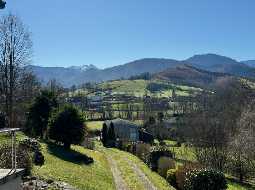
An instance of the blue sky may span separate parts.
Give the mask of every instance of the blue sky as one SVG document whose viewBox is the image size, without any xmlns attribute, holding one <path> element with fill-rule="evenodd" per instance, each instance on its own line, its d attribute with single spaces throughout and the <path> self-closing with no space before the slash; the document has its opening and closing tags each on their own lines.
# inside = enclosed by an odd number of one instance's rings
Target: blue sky
<svg viewBox="0 0 255 190">
<path fill-rule="evenodd" d="M 31 32 L 34 45 L 34 55 L 33 64 L 45 66 L 67 66 L 74 65 L 93 64 L 101 68 L 122 64 L 136 59 L 152 57 L 162 58 L 185 59 L 195 54 L 210 53 L 216 53 L 232 57 L 238 60 L 255 59 L 255 0 L 7 0 L 7 5 L 6 9 L 1 11 L 2 14 L 11 12 L 20 16 L 25 24 L 29 26 Z"/>
</svg>

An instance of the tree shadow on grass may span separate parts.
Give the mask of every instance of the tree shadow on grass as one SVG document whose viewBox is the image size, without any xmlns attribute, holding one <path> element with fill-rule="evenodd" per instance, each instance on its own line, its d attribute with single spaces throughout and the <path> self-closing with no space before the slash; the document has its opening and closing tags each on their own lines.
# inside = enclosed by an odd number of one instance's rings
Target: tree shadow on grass
<svg viewBox="0 0 255 190">
<path fill-rule="evenodd" d="M 49 143 L 47 144 L 48 152 L 51 154 L 63 160 L 77 164 L 81 165 L 82 164 L 88 165 L 94 163 L 93 158 L 89 157 L 86 155 L 71 149 L 69 150 L 68 150 L 61 146 L 57 145 L 53 143 Z"/>
</svg>

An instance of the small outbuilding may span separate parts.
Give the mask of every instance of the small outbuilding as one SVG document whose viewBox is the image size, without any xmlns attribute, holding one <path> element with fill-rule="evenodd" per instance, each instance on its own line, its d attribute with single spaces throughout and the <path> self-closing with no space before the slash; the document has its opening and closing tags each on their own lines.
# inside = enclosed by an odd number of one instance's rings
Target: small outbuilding
<svg viewBox="0 0 255 190">
<path fill-rule="evenodd" d="M 117 138 L 121 141 L 127 141 L 136 142 L 140 141 L 147 142 L 153 141 L 153 136 L 150 134 L 146 132 L 138 125 L 134 123 L 127 120 L 119 119 L 115 119 L 113 120 L 109 120 L 104 122 L 108 129 L 110 128 L 111 124 L 113 125 L 116 138 Z"/>
<path fill-rule="evenodd" d="M 113 120 L 109 120 L 104 122 L 109 130 L 111 123 L 113 124 L 114 128 L 115 135 L 119 140 L 124 141 L 139 141 L 139 132 L 140 126 L 135 124 L 129 121 L 121 119 L 115 119 Z"/>
</svg>

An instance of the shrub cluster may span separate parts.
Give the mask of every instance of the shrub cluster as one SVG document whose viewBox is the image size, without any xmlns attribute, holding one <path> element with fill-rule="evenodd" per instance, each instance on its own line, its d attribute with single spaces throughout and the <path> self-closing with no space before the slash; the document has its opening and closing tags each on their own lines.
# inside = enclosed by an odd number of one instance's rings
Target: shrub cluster
<svg viewBox="0 0 255 190">
<path fill-rule="evenodd" d="M 27 149 L 32 152 L 40 151 L 41 150 L 41 146 L 40 144 L 36 139 L 32 138 L 27 138 L 19 142 L 19 146 L 21 146 L 23 148 Z"/>
<path fill-rule="evenodd" d="M 184 184 L 184 190 L 223 190 L 227 189 L 227 182 L 223 173 L 213 170 L 207 170 L 203 169 L 205 170 L 194 170 L 188 173 Z"/>
<path fill-rule="evenodd" d="M 164 157 L 160 157 L 158 161 L 158 172 L 161 176 L 165 178 L 167 177 L 167 173 L 169 169 L 175 169 L 175 161 L 172 159 L 168 157 L 162 156 Z"/>
<path fill-rule="evenodd" d="M 135 155 L 141 159 L 141 160 L 146 161 L 146 159 L 149 154 L 151 147 L 151 145 L 149 144 L 143 143 L 139 143 L 137 144 L 136 145 L 136 150 Z"/>
<path fill-rule="evenodd" d="M 176 180 L 177 188 L 182 190 L 183 188 L 184 190 L 184 186 L 185 180 L 186 178 L 188 173 L 192 171 L 197 169 L 201 169 L 202 167 L 202 166 L 196 163 L 187 163 L 183 165 L 178 167 L 178 168 L 175 175 L 176 175 Z"/>
<path fill-rule="evenodd" d="M 45 160 L 43 153 L 41 151 L 41 147 L 39 142 L 35 139 L 31 138 L 28 138 L 23 140 L 19 143 L 19 147 L 21 147 L 21 148 L 30 152 L 32 156 L 33 163 L 36 165 L 40 165 L 40 166 L 44 164 Z"/>
<path fill-rule="evenodd" d="M 208 170 L 201 167 L 200 165 L 192 163 L 188 163 L 190 164 L 184 164 L 183 166 L 179 166 L 178 169 L 169 169 L 167 172 L 166 179 L 170 185 L 174 187 L 179 190 L 225 190 L 227 187 L 227 182 L 223 173 L 219 172 L 215 170 Z"/>
<path fill-rule="evenodd" d="M 154 171 L 157 171 L 158 169 L 158 161 L 160 158 L 161 157 L 166 157 L 173 158 L 173 155 L 171 151 L 169 150 L 164 146 L 156 146 L 152 147 L 146 160 L 147 165 Z"/>
<path fill-rule="evenodd" d="M 167 174 L 166 179 L 169 184 L 174 187 L 177 187 L 176 176 L 176 169 L 169 169 L 167 172 Z"/>
</svg>

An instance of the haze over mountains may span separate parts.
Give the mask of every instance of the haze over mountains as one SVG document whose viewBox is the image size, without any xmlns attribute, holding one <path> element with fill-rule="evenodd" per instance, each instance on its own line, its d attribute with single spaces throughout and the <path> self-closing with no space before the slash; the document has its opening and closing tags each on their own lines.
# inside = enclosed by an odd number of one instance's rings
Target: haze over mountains
<svg viewBox="0 0 255 190">
<path fill-rule="evenodd" d="M 230 74 L 236 76 L 251 78 L 255 78 L 255 60 L 245 61 L 239 62 L 231 58 L 214 54 L 202 54 L 200 55 L 196 55 L 185 60 L 181 61 L 171 59 L 153 58 L 147 58 L 133 61 L 125 64 L 112 67 L 104 69 L 99 69 L 93 65 L 75 66 L 64 68 L 66 67 L 52 67 L 30 66 L 29 67 L 34 73 L 43 83 L 47 83 L 50 79 L 55 79 L 65 87 L 69 87 L 72 85 L 77 85 L 88 82 L 99 82 L 109 80 L 113 80 L 123 78 L 128 78 L 132 76 L 147 72 L 152 73 L 152 74 L 162 72 L 167 70 L 169 72 L 176 75 L 177 79 L 180 72 L 180 68 L 187 70 L 191 68 L 193 75 L 199 71 L 206 71 L 213 72 Z M 209 80 L 208 78 L 203 80 Z M 171 68 L 173 70 L 170 72 Z"/>
<path fill-rule="evenodd" d="M 241 62 L 247 65 L 253 67 L 255 67 L 255 60 L 249 60 L 245 61 L 243 61 Z"/>
</svg>

